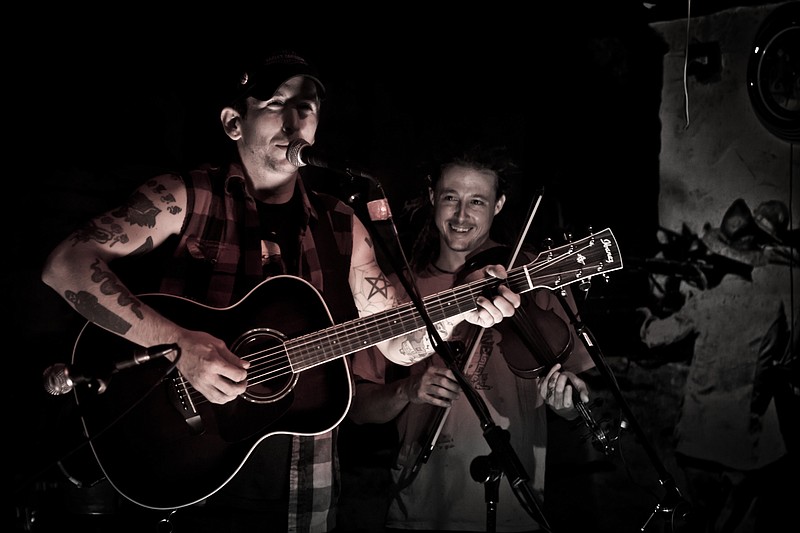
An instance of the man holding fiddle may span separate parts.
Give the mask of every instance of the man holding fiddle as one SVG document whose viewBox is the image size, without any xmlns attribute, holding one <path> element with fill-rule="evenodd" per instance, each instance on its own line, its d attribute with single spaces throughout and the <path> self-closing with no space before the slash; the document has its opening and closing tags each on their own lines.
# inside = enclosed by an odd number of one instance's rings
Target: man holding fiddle
<svg viewBox="0 0 800 533">
<path fill-rule="evenodd" d="M 487 518 L 484 487 L 470 477 L 470 464 L 475 458 L 491 453 L 478 419 L 453 373 L 438 354 L 407 368 L 395 365 L 371 350 L 354 355 L 353 371 L 356 375 L 356 395 L 348 416 L 357 424 L 395 422 L 399 437 L 399 454 L 392 469 L 393 492 L 386 522 L 387 530 L 462 531 L 485 531 Z M 538 290 L 522 295 L 522 304 L 515 315 L 529 316 L 522 329 L 533 331 L 541 353 L 532 353 L 509 320 L 489 329 L 463 327 L 449 339 L 466 341 L 466 351 L 458 360 L 464 375 L 489 408 L 494 423 L 511 433 L 511 445 L 519 456 L 538 499 L 544 495 L 547 424 L 546 406 L 568 421 L 579 417 L 574 400 L 590 401 L 586 383 L 575 375 L 595 365 L 570 326 L 564 309 L 554 291 Z M 460 285 L 471 267 L 480 268 L 481 257 L 503 255 L 497 262 L 505 265 L 511 255 L 489 236 L 495 218 L 503 208 L 513 166 L 502 149 L 477 147 L 446 160 L 430 177 L 425 197 L 420 203 L 431 207 L 429 218 L 413 246 L 411 268 L 422 297 Z M 508 483 L 501 483 L 495 531 L 538 531 L 542 526 L 518 503 Z M 566 300 L 574 310 L 575 302 L 566 285 Z M 438 436 L 431 442 L 431 433 L 438 429 Z"/>
</svg>

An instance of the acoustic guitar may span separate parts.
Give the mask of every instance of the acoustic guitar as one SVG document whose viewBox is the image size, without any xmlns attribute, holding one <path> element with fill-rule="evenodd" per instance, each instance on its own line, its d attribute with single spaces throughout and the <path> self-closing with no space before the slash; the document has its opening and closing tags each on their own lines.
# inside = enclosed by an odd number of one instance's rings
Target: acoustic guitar
<svg viewBox="0 0 800 533">
<path fill-rule="evenodd" d="M 312 435 L 328 432 L 341 423 L 349 410 L 353 387 L 346 355 L 424 328 L 425 323 L 412 303 L 335 325 L 320 293 L 304 280 L 291 276 L 277 276 L 263 281 L 236 304 L 226 308 L 209 307 L 181 297 L 155 293 L 140 295 L 141 299 L 168 318 L 189 329 L 204 330 L 225 341 L 233 353 L 250 362 L 247 391 L 236 400 L 222 405 L 209 403 L 166 359 L 157 359 L 114 374 L 102 395 L 83 386 L 73 390 L 79 405 L 84 432 L 104 476 L 120 494 L 136 504 L 153 509 L 174 509 L 197 503 L 219 490 L 238 472 L 258 443 L 275 434 Z M 486 279 L 470 282 L 427 297 L 422 302 L 435 323 L 478 308 L 476 299 L 505 283 L 518 294 L 540 288 L 552 289 L 623 268 L 613 232 L 607 229 L 569 244 L 540 253 L 534 261 L 508 271 L 507 280 Z M 103 368 L 114 354 L 128 354 L 140 347 L 88 321 L 81 330 L 74 345 L 72 361 L 76 368 Z"/>
</svg>

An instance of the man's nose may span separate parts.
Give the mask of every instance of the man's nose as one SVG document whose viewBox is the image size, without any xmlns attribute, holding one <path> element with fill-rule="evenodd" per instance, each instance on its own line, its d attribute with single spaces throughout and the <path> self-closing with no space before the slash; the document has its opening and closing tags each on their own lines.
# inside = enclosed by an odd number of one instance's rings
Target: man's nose
<svg viewBox="0 0 800 533">
<path fill-rule="evenodd" d="M 298 112 L 292 108 L 287 108 L 283 114 L 283 124 L 282 129 L 286 132 L 293 132 L 299 130 L 300 118 Z"/>
</svg>

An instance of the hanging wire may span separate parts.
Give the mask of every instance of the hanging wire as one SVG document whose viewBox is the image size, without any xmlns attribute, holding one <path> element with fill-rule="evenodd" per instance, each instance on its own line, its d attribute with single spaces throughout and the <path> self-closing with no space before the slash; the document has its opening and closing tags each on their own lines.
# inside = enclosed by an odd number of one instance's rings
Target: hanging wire
<svg viewBox="0 0 800 533">
<path fill-rule="evenodd" d="M 687 78 L 688 66 L 689 42 L 691 15 L 691 0 L 687 0 L 686 38 L 684 56 L 683 79 L 683 84 L 685 104 L 685 117 L 686 121 L 684 129 L 688 129 L 690 123 L 689 112 L 689 98 Z"/>
<path fill-rule="evenodd" d="M 789 312 L 790 328 L 796 327 L 795 314 L 796 307 L 795 296 L 795 272 L 797 269 L 795 262 L 797 256 L 793 248 L 798 244 L 796 241 L 789 241 L 789 258 L 790 256 L 789 267 L 789 280 L 790 288 L 789 297 L 790 307 Z M 793 235 L 794 226 L 793 221 L 793 204 L 792 200 L 794 196 L 793 186 L 794 182 L 794 144 L 789 142 L 789 200 L 788 204 L 789 208 L 789 225 L 787 229 L 789 235 Z M 797 346 L 793 344 L 790 355 L 793 359 L 796 355 Z M 793 342 L 796 337 L 796 332 L 793 331 L 789 342 Z"/>
</svg>

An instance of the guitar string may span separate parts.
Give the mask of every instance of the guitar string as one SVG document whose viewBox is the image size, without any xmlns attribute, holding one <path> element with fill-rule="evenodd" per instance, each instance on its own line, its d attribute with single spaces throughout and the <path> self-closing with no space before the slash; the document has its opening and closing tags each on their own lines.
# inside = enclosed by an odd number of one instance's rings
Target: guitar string
<svg viewBox="0 0 800 533">
<path fill-rule="evenodd" d="M 383 312 L 368 316 L 345 327 L 336 326 L 288 340 L 282 345 L 275 346 L 243 356 L 251 362 L 248 378 L 248 388 L 285 375 L 296 373 L 291 363 L 293 359 L 299 372 L 332 360 L 324 356 L 332 347 L 343 356 L 374 345 L 399 335 L 412 332 L 425 327 L 419 316 L 414 315 L 409 319 L 401 319 L 413 305 L 405 304 Z M 476 309 L 477 305 L 475 294 L 499 280 L 487 278 L 435 294 L 426 305 L 430 311 L 442 315 L 432 321 L 437 322 L 442 319 Z M 545 260 L 538 265 L 534 262 L 509 272 L 505 281 L 512 287 L 525 292 L 541 285 L 531 287 L 528 277 L 554 266 L 577 254 L 596 247 L 596 240 L 603 238 L 601 233 L 586 238 L 591 244 Z M 554 289 L 621 268 L 621 265 L 605 271 L 602 260 L 595 271 L 586 272 L 586 266 L 543 276 L 561 280 Z M 193 402 L 200 403 L 208 400 L 183 379 L 180 383 L 189 388 L 189 394 Z M 580 241 L 548 252 L 553 255 L 563 249 L 580 245 Z M 586 255 L 586 264 L 593 263 L 594 259 Z M 296 359 L 288 357 L 289 352 L 299 354 Z M 566 275 L 574 278 L 565 283 L 562 278 Z M 454 293 L 456 297 L 444 298 L 446 293 Z M 382 341 L 373 342 L 377 332 Z M 349 345 L 348 349 L 342 351 L 341 344 Z M 337 332 L 334 341 L 331 332 Z M 375 324 L 365 326 L 364 322 Z M 452 313 L 454 307 L 459 311 Z M 599 247 L 604 253 L 606 248 Z"/>
</svg>

